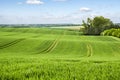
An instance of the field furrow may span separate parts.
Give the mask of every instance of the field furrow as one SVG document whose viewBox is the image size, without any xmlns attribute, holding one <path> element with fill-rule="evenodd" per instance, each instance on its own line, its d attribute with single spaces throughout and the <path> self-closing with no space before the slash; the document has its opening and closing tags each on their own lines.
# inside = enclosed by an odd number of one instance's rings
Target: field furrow
<svg viewBox="0 0 120 80">
<path fill-rule="evenodd" d="M 7 43 L 3 45 L 0 45 L 0 49 L 3 49 L 9 47 L 18 43 L 26 39 L 22 38 L 22 39 L 18 39 L 11 42 Z"/>
</svg>

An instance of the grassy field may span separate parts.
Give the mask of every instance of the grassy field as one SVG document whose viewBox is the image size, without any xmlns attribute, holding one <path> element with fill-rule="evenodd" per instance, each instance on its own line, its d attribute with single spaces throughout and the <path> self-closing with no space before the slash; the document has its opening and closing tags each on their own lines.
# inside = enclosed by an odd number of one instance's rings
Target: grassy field
<svg viewBox="0 0 120 80">
<path fill-rule="evenodd" d="M 119 38 L 104 36 L 86 36 L 80 35 L 81 33 L 77 31 L 75 31 L 64 29 L 44 28 L 0 28 L 0 80 L 120 80 L 120 40 Z"/>
</svg>

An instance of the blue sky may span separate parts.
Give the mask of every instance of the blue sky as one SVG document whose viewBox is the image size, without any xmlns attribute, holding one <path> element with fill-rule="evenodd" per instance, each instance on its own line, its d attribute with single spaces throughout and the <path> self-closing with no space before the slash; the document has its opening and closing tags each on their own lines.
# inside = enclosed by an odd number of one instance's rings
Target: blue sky
<svg viewBox="0 0 120 80">
<path fill-rule="evenodd" d="M 120 4 L 119 6 L 120 0 L 0 0 L 0 24 L 51 24 L 62 23 L 66 23 L 81 24 L 82 20 L 84 20 L 88 17 L 92 18 L 96 16 L 103 16 L 109 18 L 114 22 L 116 23 L 120 22 Z"/>
</svg>

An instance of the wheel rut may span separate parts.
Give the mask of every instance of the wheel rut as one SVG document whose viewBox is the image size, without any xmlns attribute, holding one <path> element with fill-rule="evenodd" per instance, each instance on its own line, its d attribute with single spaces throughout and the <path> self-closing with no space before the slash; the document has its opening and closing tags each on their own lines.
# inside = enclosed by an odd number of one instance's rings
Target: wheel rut
<svg viewBox="0 0 120 80">
<path fill-rule="evenodd" d="M 91 57 L 93 54 L 93 50 L 91 45 L 89 44 L 87 44 L 87 57 Z"/>
</svg>

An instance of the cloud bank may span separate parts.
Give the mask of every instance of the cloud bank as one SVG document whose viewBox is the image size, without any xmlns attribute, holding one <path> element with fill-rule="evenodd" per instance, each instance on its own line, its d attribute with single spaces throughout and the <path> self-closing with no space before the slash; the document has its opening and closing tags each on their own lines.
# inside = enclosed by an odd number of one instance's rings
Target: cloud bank
<svg viewBox="0 0 120 80">
<path fill-rule="evenodd" d="M 83 12 L 91 12 L 92 10 L 91 9 L 86 7 L 84 7 L 80 8 L 80 11 Z"/>
</svg>

